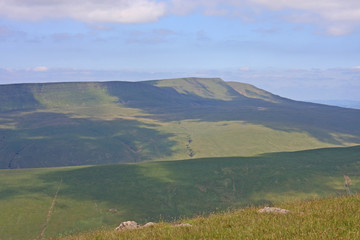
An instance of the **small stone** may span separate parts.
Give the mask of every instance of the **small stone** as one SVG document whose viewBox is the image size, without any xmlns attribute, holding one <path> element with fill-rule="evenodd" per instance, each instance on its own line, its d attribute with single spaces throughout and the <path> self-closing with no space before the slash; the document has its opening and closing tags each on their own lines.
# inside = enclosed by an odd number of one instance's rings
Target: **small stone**
<svg viewBox="0 0 360 240">
<path fill-rule="evenodd" d="M 286 214 L 290 213 L 290 211 L 285 209 L 278 208 L 272 207 L 265 207 L 257 211 L 260 213 L 273 213 Z"/>
<path fill-rule="evenodd" d="M 130 229 L 136 229 L 140 227 L 135 221 L 125 221 L 127 222 L 122 222 L 116 229 L 115 227 L 115 231 L 120 231 Z"/>
</svg>

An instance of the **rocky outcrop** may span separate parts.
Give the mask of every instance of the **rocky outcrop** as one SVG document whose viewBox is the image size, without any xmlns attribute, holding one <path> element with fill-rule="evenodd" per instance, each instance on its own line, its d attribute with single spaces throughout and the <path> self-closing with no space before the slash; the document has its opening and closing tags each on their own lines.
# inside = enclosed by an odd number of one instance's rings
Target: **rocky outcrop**
<svg viewBox="0 0 360 240">
<path fill-rule="evenodd" d="M 134 221 L 125 221 L 127 222 L 122 222 L 116 229 L 115 227 L 115 231 L 119 231 L 131 229 L 136 229 L 140 227 L 140 225 L 139 225 Z"/>
<path fill-rule="evenodd" d="M 142 226 L 138 224 L 134 221 L 125 221 L 127 222 L 122 222 L 119 226 L 115 228 L 115 231 L 120 231 L 134 229 L 144 228 L 153 227 L 155 226 L 155 223 L 151 222 L 149 222 Z M 173 226 L 178 227 L 191 227 L 192 225 L 188 223 L 176 223 L 178 224 L 173 224 Z"/>
<path fill-rule="evenodd" d="M 115 231 L 119 231 L 133 229 L 143 228 L 152 227 L 156 224 L 152 222 L 149 222 L 142 226 L 138 224 L 134 221 L 125 221 L 127 222 L 122 222 L 116 229 L 115 227 Z"/>
<path fill-rule="evenodd" d="M 278 208 L 272 207 L 265 207 L 257 211 L 260 213 L 271 213 L 286 214 L 290 213 L 290 211 L 285 209 Z"/>
</svg>

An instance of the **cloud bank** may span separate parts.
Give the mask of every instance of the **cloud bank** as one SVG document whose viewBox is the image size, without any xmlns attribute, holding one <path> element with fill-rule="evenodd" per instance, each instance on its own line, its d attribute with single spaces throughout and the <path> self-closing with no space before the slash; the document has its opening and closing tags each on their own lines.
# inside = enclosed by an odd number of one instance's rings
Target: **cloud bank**
<svg viewBox="0 0 360 240">
<path fill-rule="evenodd" d="M 289 9 L 298 11 L 298 13 L 290 13 L 288 16 L 289 21 L 297 22 L 314 23 L 320 25 L 324 25 L 328 34 L 333 35 L 343 35 L 351 33 L 360 23 L 360 1 L 356 0 L 319 0 L 315 1 L 309 0 L 293 0 L 289 1 L 277 0 L 250 0 L 248 1 L 271 10 L 284 10 Z"/>
<path fill-rule="evenodd" d="M 325 28 L 327 34 L 332 35 L 345 35 L 350 33 L 356 29 L 360 24 L 360 1 L 356 0 L 319 0 L 315 1 L 311 0 L 293 0 L 289 1 L 279 0 L 205 0 L 172 0 L 172 11 L 176 14 L 184 15 L 194 11 L 200 11 L 206 15 L 226 15 L 234 17 L 240 17 L 246 20 L 254 21 L 258 19 L 264 19 L 265 12 L 280 13 L 271 15 L 286 21 L 297 23 L 306 23 L 315 24 Z"/>
<path fill-rule="evenodd" d="M 195 12 L 206 15 L 219 16 L 239 17 L 247 21 L 261 20 L 266 22 L 269 12 L 274 17 L 286 21 L 297 23 L 306 23 L 318 25 L 325 29 L 326 33 L 332 35 L 345 35 L 354 31 L 360 24 L 360 1 L 356 0 L 293 0 L 289 1 L 279 0 L 166 0 L 116 0 L 118 1 L 107 0 L 0 0 L 0 17 L 19 20 L 39 21 L 48 19 L 67 18 L 89 23 L 107 22 L 120 23 L 140 23 L 157 21 L 161 17 L 172 15 L 186 15 Z"/>
<path fill-rule="evenodd" d="M 85 22 L 103 22 L 126 23 L 138 23 L 155 21 L 160 17 L 164 15 L 166 6 L 165 2 L 158 2 L 150 0 L 118 0 L 116 1 L 106 0 L 33 0 L 0 0 L 0 15 L 9 19 L 22 20 L 39 21 L 48 19 L 65 18 L 69 18 Z"/>
</svg>

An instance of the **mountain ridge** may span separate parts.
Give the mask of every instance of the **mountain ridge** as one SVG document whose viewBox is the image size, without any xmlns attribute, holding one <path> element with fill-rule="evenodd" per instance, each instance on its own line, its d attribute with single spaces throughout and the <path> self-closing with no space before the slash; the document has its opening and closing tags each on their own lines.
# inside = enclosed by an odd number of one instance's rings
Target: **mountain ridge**
<svg viewBox="0 0 360 240">
<path fill-rule="evenodd" d="M 159 160 L 173 160 L 197 157 L 248 156 L 270 152 L 303 150 L 315 148 L 349 146 L 360 144 L 360 130 L 357 123 L 360 118 L 360 111 L 329 106 L 295 101 L 277 96 L 248 84 L 228 82 L 218 78 L 179 78 L 177 79 L 154 80 L 139 82 L 123 82 L 119 81 L 105 82 L 40 83 L 27 84 L 0 85 L 0 168 L 17 168 L 85 165 L 92 164 L 107 164 Z"/>
</svg>

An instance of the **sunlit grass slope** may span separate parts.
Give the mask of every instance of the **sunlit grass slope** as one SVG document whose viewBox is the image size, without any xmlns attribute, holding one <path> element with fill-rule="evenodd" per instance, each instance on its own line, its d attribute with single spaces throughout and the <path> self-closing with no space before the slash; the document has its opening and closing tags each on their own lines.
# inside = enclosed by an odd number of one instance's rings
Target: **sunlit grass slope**
<svg viewBox="0 0 360 240">
<path fill-rule="evenodd" d="M 278 96 L 266 91 L 249 84 L 237 82 L 227 82 L 227 84 L 233 88 L 236 91 L 242 95 L 246 97 L 251 98 L 259 99 L 271 102 L 278 103 L 287 101 L 289 99 L 282 98 Z"/>
<path fill-rule="evenodd" d="M 75 233 L 104 226 L 114 227 L 123 221 L 134 220 L 142 224 L 147 221 L 172 220 L 176 218 L 193 216 L 199 214 L 252 205 L 275 204 L 279 202 L 341 194 L 345 193 L 343 174 L 351 176 L 353 183 L 352 192 L 360 191 L 359 179 L 360 165 L 360 147 L 350 147 L 348 148 L 331 148 L 296 152 L 267 154 L 253 157 L 210 158 L 177 161 L 114 165 L 64 168 L 0 170 L 0 239 L 22 239 L 37 238 L 42 230 L 51 204 L 60 182 L 62 182 L 57 197 L 55 207 L 45 234 L 48 237 Z"/>
<path fill-rule="evenodd" d="M 118 232 L 109 229 L 96 231 L 72 236 L 60 239 L 86 240 L 99 239 L 108 240 L 129 239 L 133 240 L 140 239 L 154 240 L 169 239 L 176 239 L 180 240 L 187 239 L 195 240 L 210 239 L 270 239 L 277 240 L 282 239 L 297 240 L 310 239 L 344 239 L 351 240 L 360 238 L 360 216 L 359 212 L 360 204 L 360 195 L 332 198 L 300 202 L 300 201 L 284 204 L 280 204 L 279 207 L 286 208 L 292 212 L 286 215 L 276 214 L 262 214 L 257 212 L 258 208 L 250 208 L 218 214 L 213 214 L 208 217 L 199 217 L 191 219 L 184 219 L 183 221 L 193 224 L 191 227 L 175 227 L 168 223 L 162 222 L 152 227 L 141 229 Z"/>
<path fill-rule="evenodd" d="M 136 162 L 154 160 L 172 160 L 207 157 L 252 156 L 263 153 L 302 150 L 328 147 L 351 146 L 360 144 L 360 130 L 359 126 L 360 110 L 345 109 L 316 104 L 297 102 L 282 98 L 247 84 L 237 83 L 229 83 L 217 78 L 181 78 L 155 81 L 133 82 L 97 82 L 21 84 L 0 86 L 0 168 L 21 168 L 111 164 Z"/>
<path fill-rule="evenodd" d="M 155 86 L 164 88 L 165 87 L 175 89 L 178 93 L 186 95 L 199 96 L 206 99 L 215 99 L 228 101 L 230 100 L 242 98 L 242 95 L 237 94 L 236 90 L 235 90 L 225 82 L 221 79 L 217 78 L 207 79 L 203 79 L 199 78 L 194 81 L 194 78 L 181 78 L 177 79 L 173 79 L 154 81 L 148 81 L 147 83 L 151 84 Z"/>
</svg>

